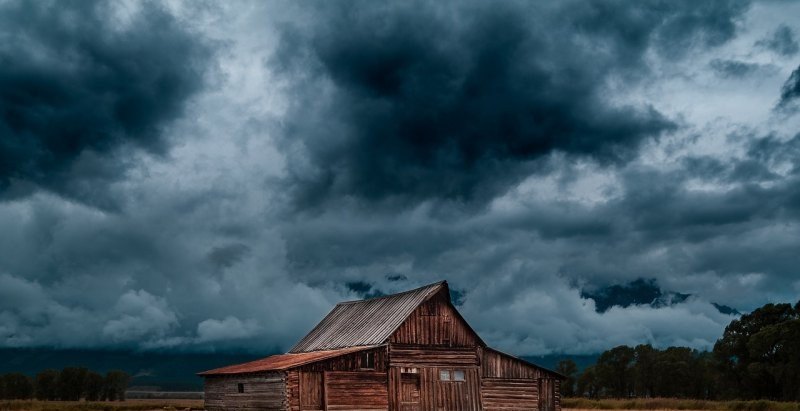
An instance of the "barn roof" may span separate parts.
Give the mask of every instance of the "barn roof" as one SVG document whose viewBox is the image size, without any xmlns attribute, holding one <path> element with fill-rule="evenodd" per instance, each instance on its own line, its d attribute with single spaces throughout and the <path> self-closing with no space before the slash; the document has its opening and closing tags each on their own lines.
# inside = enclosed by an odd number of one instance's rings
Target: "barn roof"
<svg viewBox="0 0 800 411">
<path fill-rule="evenodd" d="M 289 353 L 296 353 L 343 348 L 348 347 L 374 345 L 384 343 L 391 335 L 411 314 L 419 305 L 442 289 L 449 290 L 446 282 L 442 281 L 405 292 L 369 299 L 339 303 L 333 309 L 317 326 L 291 349 Z"/>
<path fill-rule="evenodd" d="M 279 371 L 315 362 L 369 349 L 376 348 L 377 345 L 369 346 L 352 347 L 333 350 L 326 350 L 303 353 L 291 353 L 275 355 L 261 359 L 245 363 L 223 367 L 199 373 L 197 374 L 202 376 L 236 374 L 271 371 Z"/>
</svg>

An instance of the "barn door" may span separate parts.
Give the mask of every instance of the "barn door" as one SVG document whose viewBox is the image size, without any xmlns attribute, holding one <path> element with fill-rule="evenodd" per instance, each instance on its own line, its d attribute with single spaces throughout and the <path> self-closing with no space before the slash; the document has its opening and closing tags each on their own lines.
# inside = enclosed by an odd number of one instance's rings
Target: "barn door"
<svg viewBox="0 0 800 411">
<path fill-rule="evenodd" d="M 421 411 L 420 400 L 420 378 L 419 374 L 409 373 L 401 373 L 400 396 L 400 411 Z"/>
<path fill-rule="evenodd" d="M 539 411 L 555 411 L 555 384 L 553 379 L 545 378 L 539 378 Z"/>
<path fill-rule="evenodd" d="M 324 391 L 323 384 L 323 373 L 319 372 L 300 372 L 300 382 L 299 386 L 300 396 L 300 410 L 317 411 L 324 409 L 323 400 Z"/>
</svg>

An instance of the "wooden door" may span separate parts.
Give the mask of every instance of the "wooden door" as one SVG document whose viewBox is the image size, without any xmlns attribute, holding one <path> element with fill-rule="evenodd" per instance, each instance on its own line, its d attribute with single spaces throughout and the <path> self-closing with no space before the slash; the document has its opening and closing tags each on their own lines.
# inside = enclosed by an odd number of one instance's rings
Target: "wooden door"
<svg viewBox="0 0 800 411">
<path fill-rule="evenodd" d="M 420 400 L 420 378 L 419 374 L 405 373 L 401 373 L 400 396 L 400 411 L 421 411 Z"/>
<path fill-rule="evenodd" d="M 299 386 L 300 396 L 300 409 L 303 410 L 316 411 L 324 409 L 323 400 L 324 393 L 323 380 L 323 373 L 319 372 L 299 372 L 300 382 Z"/>
<path fill-rule="evenodd" d="M 545 378 L 539 378 L 539 411 L 555 411 L 555 384 L 553 379 Z"/>
</svg>

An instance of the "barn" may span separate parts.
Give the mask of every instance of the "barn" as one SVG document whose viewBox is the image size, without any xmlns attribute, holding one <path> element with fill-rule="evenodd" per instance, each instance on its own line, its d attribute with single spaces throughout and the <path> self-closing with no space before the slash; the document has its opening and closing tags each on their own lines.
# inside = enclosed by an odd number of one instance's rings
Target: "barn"
<svg viewBox="0 0 800 411">
<path fill-rule="evenodd" d="M 287 353 L 199 373 L 205 379 L 205 406 L 207 410 L 354 410 L 433 411 L 512 410 L 560 411 L 559 385 L 564 376 L 487 346 L 452 305 L 447 282 L 440 282 L 401 293 L 363 300 L 340 303 L 314 328 Z"/>
</svg>

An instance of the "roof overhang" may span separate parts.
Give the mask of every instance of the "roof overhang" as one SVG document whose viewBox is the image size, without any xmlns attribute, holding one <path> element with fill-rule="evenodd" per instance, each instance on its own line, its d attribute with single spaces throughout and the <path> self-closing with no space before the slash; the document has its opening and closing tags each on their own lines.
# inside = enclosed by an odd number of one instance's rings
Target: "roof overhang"
<svg viewBox="0 0 800 411">
<path fill-rule="evenodd" d="M 352 347 L 330 350 L 325 350 L 309 352 L 280 354 L 245 363 L 228 366 L 197 373 L 197 375 L 206 377 L 208 376 L 229 375 L 276 371 L 282 371 L 301 366 L 349 354 L 381 347 L 382 345 L 364 346 Z"/>
</svg>

